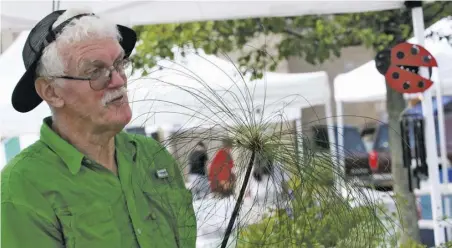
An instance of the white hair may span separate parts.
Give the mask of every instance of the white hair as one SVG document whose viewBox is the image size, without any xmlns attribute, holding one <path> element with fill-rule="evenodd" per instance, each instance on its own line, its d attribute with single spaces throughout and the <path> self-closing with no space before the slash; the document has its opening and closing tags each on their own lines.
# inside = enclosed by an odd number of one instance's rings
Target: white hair
<svg viewBox="0 0 452 248">
<path fill-rule="evenodd" d="M 38 64 L 36 74 L 42 76 L 62 76 L 67 68 L 67 62 L 62 57 L 61 50 L 67 46 L 75 43 L 87 40 L 109 38 L 121 40 L 121 36 L 116 25 L 104 19 L 97 16 L 84 16 L 79 19 L 71 21 L 71 24 L 67 25 L 57 37 L 57 39 L 46 47 Z M 67 9 L 56 21 L 52 27 L 53 29 L 65 21 L 74 16 L 87 13 L 93 13 L 90 9 Z"/>
</svg>

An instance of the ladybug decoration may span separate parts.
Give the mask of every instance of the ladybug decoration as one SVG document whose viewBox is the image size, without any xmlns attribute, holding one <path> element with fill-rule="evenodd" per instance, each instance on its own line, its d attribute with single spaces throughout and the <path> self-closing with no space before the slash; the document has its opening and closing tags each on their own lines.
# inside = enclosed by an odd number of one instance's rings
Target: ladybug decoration
<svg viewBox="0 0 452 248">
<path fill-rule="evenodd" d="M 378 53 L 375 59 L 377 69 L 385 78 L 390 87 L 396 91 L 402 93 L 418 93 L 423 92 L 433 85 L 434 82 L 417 74 L 420 66 L 428 67 L 430 78 L 432 73 L 432 67 L 437 67 L 437 63 L 435 59 L 424 47 L 414 44 L 406 43 L 401 43 L 395 46 L 390 50 L 386 49 Z"/>
</svg>

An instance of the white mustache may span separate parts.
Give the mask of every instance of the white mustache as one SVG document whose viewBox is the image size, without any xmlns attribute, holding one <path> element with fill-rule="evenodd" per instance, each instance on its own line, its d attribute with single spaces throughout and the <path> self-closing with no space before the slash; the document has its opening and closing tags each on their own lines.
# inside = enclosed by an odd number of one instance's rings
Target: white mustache
<svg viewBox="0 0 452 248">
<path fill-rule="evenodd" d="M 117 98 L 121 96 L 126 97 L 127 95 L 127 90 L 125 87 L 121 87 L 121 88 L 114 90 L 106 92 L 106 93 L 102 99 L 101 102 L 103 106 L 105 106 L 110 102 L 116 98 Z"/>
</svg>

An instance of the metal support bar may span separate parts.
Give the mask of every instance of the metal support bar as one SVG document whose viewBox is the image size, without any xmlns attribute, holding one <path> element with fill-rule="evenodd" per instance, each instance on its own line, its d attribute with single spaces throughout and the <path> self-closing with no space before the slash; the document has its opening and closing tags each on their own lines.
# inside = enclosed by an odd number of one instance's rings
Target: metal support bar
<svg viewBox="0 0 452 248">
<path fill-rule="evenodd" d="M 432 206 L 432 212 L 434 223 L 434 233 L 435 245 L 438 246 L 446 242 L 446 239 L 444 229 L 439 225 L 439 221 L 442 219 L 443 213 L 441 194 L 437 190 L 440 186 L 439 182 L 438 153 L 436 143 L 433 109 L 431 89 L 427 89 L 423 94 L 424 99 L 422 102 L 422 109 L 425 120 L 425 137 L 426 151 L 430 185 Z M 425 30 L 424 25 L 423 10 L 421 6 L 416 6 L 412 8 L 413 31 L 418 44 L 422 46 L 424 45 L 424 34 Z M 428 78 L 428 72 L 427 68 L 420 67 L 419 71 L 421 76 Z M 412 7 L 415 1 L 409 1 L 411 2 L 406 2 L 407 6 Z"/>
</svg>

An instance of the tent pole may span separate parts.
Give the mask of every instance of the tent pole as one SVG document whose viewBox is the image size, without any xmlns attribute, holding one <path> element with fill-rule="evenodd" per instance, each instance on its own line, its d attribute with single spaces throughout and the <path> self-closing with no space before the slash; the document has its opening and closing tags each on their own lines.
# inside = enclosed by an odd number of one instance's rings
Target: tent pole
<svg viewBox="0 0 452 248">
<path fill-rule="evenodd" d="M 347 197 L 347 191 L 344 186 L 344 184 L 342 178 L 344 178 L 345 172 L 345 163 L 344 158 L 345 160 L 344 141 L 344 136 L 343 138 L 344 132 L 343 109 L 342 102 L 337 100 L 336 104 L 337 126 L 337 145 L 332 149 L 336 148 L 337 158 L 338 158 L 338 162 L 336 165 L 340 174 L 336 176 L 336 186 L 337 190 L 341 193 L 343 197 Z"/>
<path fill-rule="evenodd" d="M 435 136 L 435 130 L 431 89 L 427 89 L 423 94 L 424 99 L 422 102 L 422 109 L 425 121 L 425 135 L 427 159 L 430 186 L 431 198 L 434 235 L 435 245 L 437 246 L 445 242 L 445 233 L 439 222 L 441 220 L 443 213 L 442 202 L 440 189 L 439 176 L 438 155 Z M 414 35 L 416 38 L 418 44 L 422 46 L 424 45 L 424 20 L 423 15 L 422 2 L 410 1 L 407 3 L 407 7 L 411 7 Z M 422 66 L 419 71 L 421 76 L 428 78 L 428 69 Z M 409 3 L 412 6 L 408 6 Z"/>
<path fill-rule="evenodd" d="M 329 145 L 330 149 L 331 159 L 333 165 L 337 165 L 338 160 L 337 157 L 336 151 L 337 143 L 336 138 L 334 132 L 334 123 L 332 111 L 331 100 L 328 100 L 325 105 L 325 112 L 327 125 L 327 129 L 329 140 Z M 343 177 L 345 173 L 344 174 L 342 170 L 340 172 Z"/>
<path fill-rule="evenodd" d="M 303 135 L 302 128 L 302 113 L 303 109 L 300 109 L 298 118 L 296 118 L 295 123 L 295 129 L 297 146 L 298 158 L 300 162 L 303 162 L 304 150 L 303 138 L 302 135 Z M 301 165 L 299 164 L 299 166 L 303 166 Z"/>
<path fill-rule="evenodd" d="M 442 167 L 442 172 L 443 184 L 449 184 L 448 171 L 449 167 L 447 155 L 446 142 L 445 124 L 444 115 L 444 108 L 442 99 L 443 93 L 442 95 L 442 90 L 439 72 L 439 69 L 436 69 L 436 81 L 434 78 L 433 81 L 435 82 L 436 98 L 437 107 L 438 123 L 438 129 L 440 153 L 440 159 Z M 446 216 L 450 216 L 451 203 L 451 199 L 448 197 L 444 197 L 444 208 L 445 208 L 444 212 Z M 452 237 L 452 228 L 449 224 L 446 228 L 447 238 L 449 241 Z"/>
</svg>

